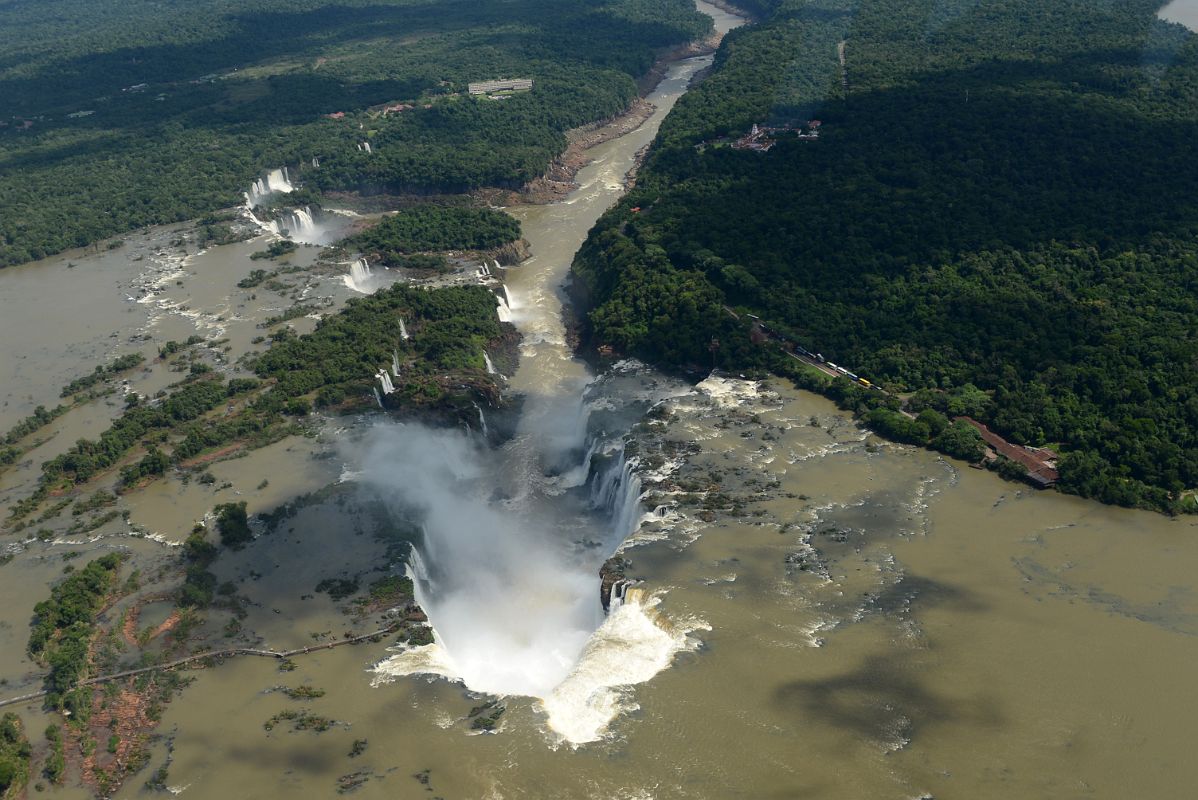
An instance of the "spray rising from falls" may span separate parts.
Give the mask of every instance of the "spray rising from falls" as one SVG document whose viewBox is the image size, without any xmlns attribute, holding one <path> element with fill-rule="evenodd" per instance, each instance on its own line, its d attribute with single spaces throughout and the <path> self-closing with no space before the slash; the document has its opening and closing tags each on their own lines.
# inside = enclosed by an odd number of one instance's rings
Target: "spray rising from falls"
<svg viewBox="0 0 1198 800">
<path fill-rule="evenodd" d="M 555 534 L 578 525 L 577 514 L 582 510 L 532 504 L 521 507 L 492 502 L 494 473 L 502 467 L 502 451 L 492 451 L 470 434 L 405 425 L 378 427 L 367 455 L 364 472 L 369 483 L 423 521 L 424 538 L 412 563 L 418 601 L 433 619 L 438 645 L 401 654 L 379 668 L 384 673 L 433 672 L 460 680 L 473 690 L 503 695 L 545 696 L 566 679 L 591 635 L 602 621 L 593 561 L 572 559 L 569 540 Z"/>
<path fill-rule="evenodd" d="M 272 223 L 274 231 L 280 235 L 284 235 L 295 241 L 310 243 L 319 243 L 322 236 L 309 206 L 304 208 L 287 211 L 280 219 Z"/>
<path fill-rule="evenodd" d="M 482 437 L 459 431 L 432 431 L 417 425 L 381 425 L 373 429 L 362 478 L 405 516 L 422 521 L 423 538 L 409 563 L 418 601 L 435 629 L 435 644 L 403 650 L 375 667 L 379 681 L 416 673 L 442 675 L 486 694 L 533 696 L 556 738 L 576 745 L 601 739 L 618 714 L 636 707 L 628 687 L 647 680 L 670 664 L 675 654 L 699 644 L 691 635 L 701 621 L 669 621 L 657 612 L 658 597 L 631 588 L 605 617 L 599 597 L 598 567 L 640 523 L 641 484 L 619 441 L 588 433 L 590 406 L 577 396 L 539 397 L 526 408 L 520 434 L 499 451 L 486 447 L 487 420 L 477 405 Z"/>
</svg>

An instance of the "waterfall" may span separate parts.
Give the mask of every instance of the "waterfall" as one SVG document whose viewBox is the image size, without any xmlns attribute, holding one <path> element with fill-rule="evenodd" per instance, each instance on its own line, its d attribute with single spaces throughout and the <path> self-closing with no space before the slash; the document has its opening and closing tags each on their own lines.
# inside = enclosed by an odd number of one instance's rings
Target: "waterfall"
<svg viewBox="0 0 1198 800">
<path fill-rule="evenodd" d="M 399 321 L 400 333 L 401 337 L 404 341 L 411 339 L 405 325 L 404 319 L 400 316 Z"/>
<path fill-rule="evenodd" d="M 251 208 L 260 204 L 272 194 L 276 193 L 289 193 L 295 190 L 291 182 L 286 167 L 278 169 L 272 170 L 262 177 L 254 181 L 251 185 L 249 191 L 245 193 L 247 203 Z"/>
<path fill-rule="evenodd" d="M 394 392 L 395 388 L 388 373 L 384 367 L 376 374 L 376 377 L 380 382 L 382 388 L 383 394 L 390 394 Z"/>
<path fill-rule="evenodd" d="M 351 263 L 349 274 L 343 277 L 345 285 L 352 290 L 360 293 L 371 294 L 376 288 L 371 269 L 366 259 L 361 258 Z"/>
<path fill-rule="evenodd" d="M 311 166 L 314 168 L 319 168 L 320 164 L 319 160 L 316 156 L 311 159 Z"/>
<path fill-rule="evenodd" d="M 487 373 L 493 375 L 498 373 L 488 353 L 484 349 L 483 354 L 484 363 Z"/>
<path fill-rule="evenodd" d="M 392 369 L 392 374 L 396 380 L 399 378 L 400 364 L 398 354 L 396 350 L 393 350 Z"/>
<path fill-rule="evenodd" d="M 308 243 L 319 243 L 321 236 L 309 206 L 302 209 L 294 209 L 283 216 L 282 221 L 274 226 L 276 232 L 293 240 Z"/>
<path fill-rule="evenodd" d="M 377 403 L 380 409 L 384 408 L 383 400 L 378 388 L 374 387 L 372 390 Z"/>
<path fill-rule="evenodd" d="M 561 483 L 564 487 L 571 488 L 581 486 L 586 482 L 590 476 L 592 463 L 595 456 L 604 443 L 603 438 L 595 437 L 588 448 L 586 454 L 578 465 L 562 476 Z"/>
<path fill-rule="evenodd" d="M 489 438 L 489 431 L 486 419 L 482 408 L 477 403 L 473 403 L 478 413 L 481 431 L 485 438 Z"/>
<path fill-rule="evenodd" d="M 616 541 L 622 541 L 636 529 L 641 516 L 641 481 L 635 469 L 639 462 L 637 458 L 628 458 L 622 446 L 617 457 L 612 459 L 605 469 L 593 477 L 591 485 L 591 502 L 594 508 L 606 511 L 612 524 L 612 535 L 616 537 Z"/>
<path fill-rule="evenodd" d="M 507 300 L 503 295 L 496 294 L 497 308 L 497 313 L 498 319 L 502 322 L 512 322 L 513 317 L 512 312 Z"/>
<path fill-rule="evenodd" d="M 609 615 L 615 612 L 622 603 L 632 583 L 627 580 L 618 580 L 611 585 L 609 604 Z"/>
</svg>

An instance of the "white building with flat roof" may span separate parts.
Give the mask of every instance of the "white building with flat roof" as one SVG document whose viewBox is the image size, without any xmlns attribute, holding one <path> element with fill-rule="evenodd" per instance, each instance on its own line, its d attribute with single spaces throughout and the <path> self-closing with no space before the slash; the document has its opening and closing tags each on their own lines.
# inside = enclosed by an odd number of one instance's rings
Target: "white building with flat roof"
<svg viewBox="0 0 1198 800">
<path fill-rule="evenodd" d="M 531 90 L 534 82 L 530 79 L 500 79 L 490 81 L 474 82 L 468 83 L 468 92 L 472 95 L 479 95 L 502 91 L 522 91 Z"/>
</svg>

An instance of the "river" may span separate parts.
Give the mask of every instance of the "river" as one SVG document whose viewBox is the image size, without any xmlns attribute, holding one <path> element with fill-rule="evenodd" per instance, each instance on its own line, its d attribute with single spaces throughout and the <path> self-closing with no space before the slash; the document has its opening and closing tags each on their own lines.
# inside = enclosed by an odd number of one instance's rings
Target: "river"
<svg viewBox="0 0 1198 800">
<path fill-rule="evenodd" d="M 1184 25 L 1194 31 L 1198 31 L 1198 0 L 1172 0 L 1160 10 L 1159 16 L 1166 20 Z"/>
<path fill-rule="evenodd" d="M 557 205 L 515 207 L 534 257 L 504 274 L 524 343 L 511 388 L 526 400 L 516 437 L 496 453 L 465 450 L 494 476 L 472 474 L 470 485 L 494 488 L 482 503 L 465 492 L 437 502 L 453 511 L 501 508 L 561 526 L 550 532 L 503 529 L 493 540 L 545 544 L 548 555 L 495 548 L 503 581 L 487 587 L 497 612 L 482 606 L 457 621 L 434 599 L 429 611 L 442 643 L 418 650 L 390 643 L 329 649 L 297 660 L 294 672 L 262 659 L 235 660 L 202 672 L 164 711 L 147 766 L 116 794 L 140 798 L 150 772 L 164 767 L 170 791 L 194 798 L 326 797 L 345 789 L 360 797 L 527 798 L 1107 798 L 1188 796 L 1198 777 L 1190 751 L 1198 709 L 1189 666 L 1198 662 L 1198 522 L 1103 506 L 1012 484 L 922 451 L 877 440 L 821 397 L 721 375 L 689 388 L 629 361 L 594 379 L 568 350 L 561 321 L 562 287 L 571 258 L 595 220 L 622 193 L 624 175 L 694 73 L 710 60 L 678 62 L 649 99 L 658 109 L 645 126 L 593 150 L 576 192 Z M 392 522 L 358 490 L 353 478 L 414 461 L 404 478 L 413 484 L 471 436 L 445 434 L 426 452 L 385 446 L 406 434 L 365 418 L 333 421 L 317 439 L 288 439 L 242 459 L 213 465 L 216 487 L 160 482 L 129 500 L 132 521 L 174 543 L 217 501 L 245 498 L 254 513 L 326 486 L 272 533 L 217 561 L 218 578 L 235 584 L 247 612 L 240 629 L 207 630 L 211 643 L 250 641 L 284 649 L 327 640 L 359 622 L 314 586 L 328 577 L 385 574 L 402 568 L 407 551 L 382 535 Z M 284 303 L 279 293 L 235 291 L 262 240 L 183 253 L 171 228 L 128 237 L 127 249 L 65 257 L 17 269 L 0 302 L 24 316 L 0 315 L 10 347 L 2 356 L 24 385 L 3 387 L 11 422 L 99 357 L 218 327 L 237 351 L 252 347 L 256 317 Z M 607 466 L 620 463 L 612 444 L 653 404 L 656 410 L 627 436 L 644 491 L 638 528 L 621 547 L 639 583 L 606 619 L 597 608 L 597 580 L 576 586 L 577 565 L 592 567 L 618 542 L 577 542 L 600 523 L 576 497 L 578 476 L 546 456 L 577 459 L 579 441 L 605 442 Z M 91 539 L 31 545 L 0 570 L 0 669 L 10 694 L 36 683 L 39 672 L 22 656 L 30 607 L 62 570 L 65 554 L 127 547 L 148 576 L 175 551 L 117 522 Z M 513 611 L 564 609 L 574 649 L 555 686 L 505 692 L 471 682 L 515 680 L 478 656 L 478 642 L 452 640 L 465 623 L 489 618 L 503 635 L 486 643 L 512 653 Z M 100 399 L 56 422 L 46 452 L 101 429 L 118 406 Z M 65 324 L 46 325 L 59 301 L 45 286 L 68 282 L 88 290 Z M 288 292 L 344 299 L 341 279 L 297 278 Z M 264 722 L 301 708 L 331 721 L 324 732 Z M 474 731 L 471 711 L 496 699 L 506 708 L 493 735 Z M 160 366 L 131 378 L 143 391 L 165 383 L 171 373 Z M 19 493 L 32 469 L 6 472 L 0 492 Z M 278 687 L 320 687 L 325 695 L 297 702 Z M 727 29 L 737 20 L 700 2 Z M 148 280 L 156 287 L 142 303 L 134 288 Z M 31 731 L 46 720 L 25 707 Z M 90 796 L 67 787 L 46 796 Z"/>
</svg>

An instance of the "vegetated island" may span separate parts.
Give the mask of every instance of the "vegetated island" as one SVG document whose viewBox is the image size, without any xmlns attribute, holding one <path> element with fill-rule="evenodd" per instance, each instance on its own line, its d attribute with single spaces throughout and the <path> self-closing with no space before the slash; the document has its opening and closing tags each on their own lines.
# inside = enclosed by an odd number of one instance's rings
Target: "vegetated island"
<svg viewBox="0 0 1198 800">
<path fill-rule="evenodd" d="M 585 342 L 603 352 L 635 354 L 663 366 L 774 370 L 831 396 L 886 435 L 972 457 L 992 445 L 1000 467 L 1105 502 L 1172 512 L 1194 511 L 1198 471 L 1198 185 L 1198 36 L 1155 17 L 1162 2 L 1142 0 L 1113 5 L 1095 0 L 745 0 L 761 21 L 727 36 L 709 77 L 684 97 L 665 121 L 633 191 L 598 223 L 574 264 L 574 293 L 585 311 Z"/>
</svg>

